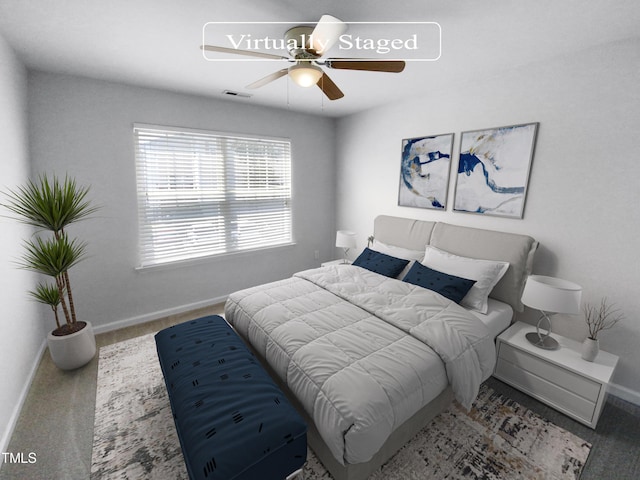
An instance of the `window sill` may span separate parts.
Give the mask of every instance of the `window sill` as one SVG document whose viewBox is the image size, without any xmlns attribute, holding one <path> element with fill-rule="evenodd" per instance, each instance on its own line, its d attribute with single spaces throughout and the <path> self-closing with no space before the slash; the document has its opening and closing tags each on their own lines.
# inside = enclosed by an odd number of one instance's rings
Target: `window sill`
<svg viewBox="0 0 640 480">
<path fill-rule="evenodd" d="M 238 258 L 255 255 L 280 249 L 289 249 L 297 244 L 294 242 L 289 243 L 265 247 L 211 255 L 194 258 L 173 261 L 151 265 L 134 267 L 134 270 L 139 273 L 149 273 L 157 271 L 170 270 L 193 267 L 205 263 L 210 264 L 231 258 Z"/>
</svg>

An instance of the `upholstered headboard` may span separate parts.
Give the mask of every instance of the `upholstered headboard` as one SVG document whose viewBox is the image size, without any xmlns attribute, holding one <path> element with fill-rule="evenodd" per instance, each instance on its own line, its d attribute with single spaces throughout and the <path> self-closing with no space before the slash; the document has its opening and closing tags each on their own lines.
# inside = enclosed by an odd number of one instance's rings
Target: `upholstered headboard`
<svg viewBox="0 0 640 480">
<path fill-rule="evenodd" d="M 516 311 L 522 311 L 524 307 L 520 300 L 527 276 L 531 273 L 534 254 L 539 244 L 532 237 L 524 235 L 454 225 L 441 222 L 433 222 L 382 215 L 374 219 L 374 237 L 380 242 L 413 250 L 421 250 L 430 245 L 457 255 L 480 259 L 505 261 L 509 262 L 508 270 L 491 292 L 490 297 L 509 304 Z"/>
</svg>

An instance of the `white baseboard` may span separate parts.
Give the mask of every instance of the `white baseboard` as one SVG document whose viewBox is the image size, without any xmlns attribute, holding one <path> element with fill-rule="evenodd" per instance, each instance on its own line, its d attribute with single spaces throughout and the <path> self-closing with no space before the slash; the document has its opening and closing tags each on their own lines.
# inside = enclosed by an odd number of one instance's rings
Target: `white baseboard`
<svg viewBox="0 0 640 480">
<path fill-rule="evenodd" d="M 623 386 L 611 383 L 613 384 L 609 384 L 609 393 L 624 400 L 634 404 L 640 406 L 640 392 L 635 391 Z"/>
<path fill-rule="evenodd" d="M 11 438 L 17 423 L 22 409 L 38 368 L 40 362 L 47 346 L 46 339 L 45 337 L 35 357 L 32 365 L 16 404 L 14 407 L 8 423 L 0 441 L 0 452 L 7 452 Z M 0 460 L 0 469 L 5 462 L 1 461 Z"/>
<path fill-rule="evenodd" d="M 225 302 L 227 296 L 215 298 L 171 308 L 129 318 L 115 321 L 107 324 L 93 327 L 95 335 L 127 327 L 144 323 L 173 315 L 181 314 L 187 312 Z"/>
</svg>

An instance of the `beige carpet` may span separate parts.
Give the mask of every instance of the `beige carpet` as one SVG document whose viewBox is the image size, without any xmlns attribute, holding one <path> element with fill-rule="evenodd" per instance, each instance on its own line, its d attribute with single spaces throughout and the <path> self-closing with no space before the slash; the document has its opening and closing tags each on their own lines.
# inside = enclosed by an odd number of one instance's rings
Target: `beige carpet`
<svg viewBox="0 0 640 480">
<path fill-rule="evenodd" d="M 472 410 L 468 413 L 454 404 L 424 429 L 371 478 L 376 480 L 477 479 L 579 479 L 592 446 L 578 437 L 552 424 L 529 410 L 483 386 Z M 91 479 L 188 479 L 175 429 L 152 334 L 100 348 Z M 329 475 L 310 450 L 304 476 L 306 480 L 331 479 Z"/>
</svg>

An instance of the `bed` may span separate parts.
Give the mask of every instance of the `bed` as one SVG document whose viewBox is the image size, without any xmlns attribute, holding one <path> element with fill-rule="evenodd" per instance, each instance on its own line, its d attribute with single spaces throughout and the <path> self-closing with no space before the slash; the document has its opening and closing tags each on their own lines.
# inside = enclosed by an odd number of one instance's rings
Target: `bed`
<svg viewBox="0 0 640 480">
<path fill-rule="evenodd" d="M 309 424 L 308 441 L 313 450 L 336 480 L 367 478 L 455 398 L 464 408 L 470 408 L 481 382 L 491 376 L 495 363 L 495 337 L 511 323 L 514 312 L 523 310 L 520 298 L 526 277 L 530 273 L 537 242 L 529 236 L 381 215 L 374 220 L 374 242 L 352 265 L 335 265 L 298 272 L 290 278 L 230 294 L 225 307 L 226 319 L 255 351 L 270 372 L 290 396 Z M 439 284 L 425 289 L 423 276 Z"/>
</svg>

